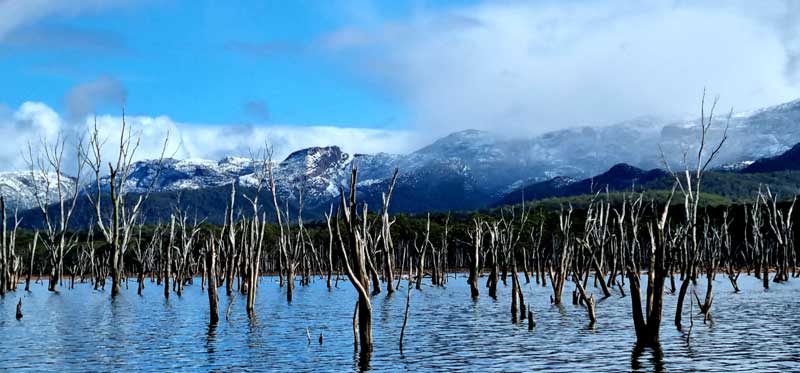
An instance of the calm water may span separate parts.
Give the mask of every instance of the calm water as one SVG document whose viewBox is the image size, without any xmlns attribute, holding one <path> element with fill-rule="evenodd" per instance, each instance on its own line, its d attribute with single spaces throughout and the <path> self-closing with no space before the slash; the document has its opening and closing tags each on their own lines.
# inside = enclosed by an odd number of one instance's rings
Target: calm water
<svg viewBox="0 0 800 373">
<path fill-rule="evenodd" d="M 629 297 L 620 298 L 618 293 L 597 304 L 598 324 L 589 329 L 585 309 L 571 304 L 571 287 L 564 293 L 567 304 L 560 308 L 549 304 L 550 289 L 531 284 L 525 286 L 526 301 L 533 304 L 538 327 L 529 332 L 525 324 L 513 325 L 510 321 L 509 287 L 501 287 L 496 301 L 483 294 L 477 302 L 471 301 L 466 280 L 460 275 L 444 288 L 424 287 L 423 291 L 412 291 L 411 313 L 402 355 L 397 345 L 406 301 L 405 282 L 402 290 L 389 298 L 383 293 L 373 298 L 373 327 L 375 350 L 369 366 L 376 371 L 618 371 L 800 371 L 800 303 L 800 280 L 794 279 L 788 284 L 774 284 L 768 292 L 762 290 L 757 280 L 743 276 L 739 279 L 743 292 L 735 295 L 722 275 L 716 283 L 712 325 L 704 325 L 697 316 L 689 338 L 672 326 L 676 295 L 666 295 L 661 354 L 648 350 L 635 354 Z M 284 291 L 273 278 L 264 278 L 259 289 L 254 319 L 246 317 L 244 296 L 236 296 L 229 321 L 223 318 L 215 328 L 208 327 L 207 295 L 198 284 L 188 286 L 182 297 L 163 298 L 162 288 L 148 281 L 144 296 L 137 296 L 135 279 L 113 303 L 107 292 L 94 291 L 87 283 L 53 294 L 37 283 L 28 294 L 21 290 L 0 300 L 0 338 L 4 339 L 0 369 L 46 371 L 357 371 L 359 358 L 353 353 L 352 314 L 356 296 L 349 282 L 339 282 L 339 288 L 329 292 L 323 280 L 306 287 L 297 286 L 293 304 L 286 304 Z M 14 312 L 19 297 L 23 298 L 24 319 L 15 321 Z M 219 297 L 223 314 L 230 299 L 223 292 Z M 310 328 L 313 342 L 307 342 L 306 327 Z M 318 334 L 324 333 L 324 344 L 318 344 Z M 698 285 L 698 292 L 702 298 L 704 290 Z"/>
</svg>

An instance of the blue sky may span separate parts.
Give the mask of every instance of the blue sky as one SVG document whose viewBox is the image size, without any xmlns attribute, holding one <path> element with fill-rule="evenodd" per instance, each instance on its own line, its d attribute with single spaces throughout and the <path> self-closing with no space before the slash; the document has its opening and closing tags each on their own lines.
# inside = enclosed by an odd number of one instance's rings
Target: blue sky
<svg viewBox="0 0 800 373">
<path fill-rule="evenodd" d="M 397 127 L 407 120 L 407 108 L 399 100 L 340 62 L 314 50 L 314 44 L 325 35 L 358 20 L 359 7 L 382 20 L 403 17 L 424 3 L 384 2 L 365 4 L 324 1 L 159 1 L 87 9 L 77 14 L 59 11 L 11 31 L 0 45 L 4 51 L 0 56 L 0 102 L 15 107 L 28 100 L 41 101 L 60 112 L 66 111 L 65 96 L 76 86 L 102 77 L 118 81 L 125 93 L 125 105 L 132 114 L 169 115 L 177 121 L 211 123 L 268 122 L 272 123 L 366 127 Z M 118 103 L 108 99 L 95 109 L 102 112 L 119 112 Z"/>
<path fill-rule="evenodd" d="M 702 90 L 721 97 L 720 107 L 743 111 L 800 99 L 800 2 L 789 0 L 746 1 L 687 0 L 586 0 L 314 1 L 0 0 L 0 136 L 21 143 L 65 133 L 79 134 L 97 113 L 109 131 L 119 124 L 122 105 L 154 153 L 167 131 L 179 143 L 179 156 L 216 159 L 229 155 L 244 155 L 267 142 L 275 146 L 278 158 L 299 147 L 337 145 L 349 152 L 410 152 L 452 132 L 467 129 L 487 130 L 501 136 L 530 136 L 571 127 L 606 125 L 644 116 L 674 120 L 695 118 Z M 0 149 L 0 169 L 19 167 L 19 149 Z M 142 149 L 141 158 L 158 156 Z"/>
</svg>

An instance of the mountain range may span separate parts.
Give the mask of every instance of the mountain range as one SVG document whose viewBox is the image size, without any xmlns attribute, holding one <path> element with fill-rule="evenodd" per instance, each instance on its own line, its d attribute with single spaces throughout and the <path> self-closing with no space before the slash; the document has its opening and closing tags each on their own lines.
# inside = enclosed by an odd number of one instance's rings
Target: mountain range
<svg viewBox="0 0 800 373">
<path fill-rule="evenodd" d="M 416 212 L 432 210 L 468 210 L 527 200 L 585 194 L 605 188 L 623 190 L 637 186 L 655 188 L 669 182 L 667 174 L 658 168 L 663 165 L 662 153 L 670 164 L 678 164 L 686 146 L 697 142 L 699 128 L 697 119 L 666 121 L 651 116 L 602 127 L 576 127 L 524 138 L 506 137 L 499 134 L 473 130 L 451 133 L 410 154 L 347 154 L 336 145 L 300 149 L 273 166 L 280 199 L 295 207 L 302 192 L 304 210 L 310 215 L 320 214 L 336 201 L 340 186 L 346 186 L 351 166 L 357 166 L 359 198 L 366 201 L 372 210 L 380 209 L 380 195 L 386 189 L 395 167 L 400 170 L 392 202 L 392 212 Z M 134 194 L 143 192 L 152 184 L 154 194 L 145 209 L 148 220 L 161 219 L 168 213 L 170 204 L 192 210 L 214 222 L 221 221 L 231 183 L 236 184 L 241 194 L 254 193 L 262 163 L 246 158 L 229 157 L 218 161 L 166 159 L 162 162 L 143 160 L 134 164 L 126 185 L 127 190 Z M 755 111 L 732 115 L 729 123 L 728 140 L 715 165 L 718 174 L 736 172 L 740 179 L 755 180 L 766 177 L 751 175 L 798 170 L 800 165 L 800 112 L 800 100 Z M 30 171 L 0 172 L 0 191 L 11 208 L 18 207 L 33 225 L 36 213 L 23 211 L 36 206 L 35 185 L 45 182 L 43 177 L 32 178 Z M 726 118 L 718 118 L 708 140 L 712 142 L 720 137 Z M 65 186 L 74 187 L 74 179 L 62 177 Z M 238 208 L 247 214 L 246 203 L 241 203 Z M 90 214 L 90 210 L 79 206 L 77 210 Z M 55 175 L 49 175 L 52 184 Z"/>
</svg>

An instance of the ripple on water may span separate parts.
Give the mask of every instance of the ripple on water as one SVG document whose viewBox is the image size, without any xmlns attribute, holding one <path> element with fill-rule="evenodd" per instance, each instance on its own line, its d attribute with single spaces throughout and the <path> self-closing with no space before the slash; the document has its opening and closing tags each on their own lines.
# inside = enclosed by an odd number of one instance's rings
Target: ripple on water
<svg viewBox="0 0 800 373">
<path fill-rule="evenodd" d="M 716 282 L 711 324 L 705 324 L 696 315 L 690 331 L 688 305 L 684 316 L 684 332 L 677 331 L 672 325 L 676 295 L 666 294 L 660 351 L 635 351 L 629 297 L 621 298 L 618 293 L 597 303 L 598 323 L 590 329 L 584 308 L 569 303 L 570 294 L 565 291 L 565 305 L 558 307 L 549 304 L 550 288 L 531 283 L 524 286 L 526 302 L 533 308 L 537 324 L 535 330 L 527 331 L 527 323 L 511 324 L 509 286 L 499 286 L 497 301 L 488 297 L 485 290 L 476 302 L 471 300 L 465 278 L 461 274 L 444 288 L 425 286 L 422 291 L 412 290 L 411 310 L 402 353 L 397 348 L 406 300 L 405 289 L 389 297 L 384 293 L 373 298 L 374 352 L 369 366 L 375 370 L 410 371 L 610 371 L 800 371 L 800 341 L 797 337 L 800 314 L 797 310 L 798 280 L 773 285 L 768 292 L 763 291 L 758 280 L 743 276 L 739 280 L 743 292 L 735 294 L 722 276 Z M 112 302 L 107 291 L 94 291 L 87 283 L 49 294 L 45 286 L 35 285 L 32 292 L 19 291 L 0 300 L 0 334 L 5 340 L 1 370 L 78 371 L 343 371 L 358 369 L 358 355 L 353 351 L 352 314 L 357 294 L 347 282 L 340 282 L 339 288 L 328 291 L 323 280 L 306 287 L 297 286 L 293 303 L 288 304 L 275 278 L 263 277 L 260 284 L 255 315 L 247 318 L 244 297 L 239 294 L 234 302 L 230 319 L 209 327 L 207 297 L 198 284 L 187 286 L 182 297 L 163 298 L 163 289 L 148 281 L 143 296 L 136 295 L 135 282 Z M 24 318 L 18 322 L 13 316 L 18 297 L 23 297 Z M 223 313 L 230 300 L 221 287 L 220 303 Z M 696 291 L 703 297 L 705 285 L 701 282 Z M 307 342 L 306 327 L 312 332 L 312 344 Z M 324 345 L 317 342 L 320 333 L 324 334 Z"/>
</svg>

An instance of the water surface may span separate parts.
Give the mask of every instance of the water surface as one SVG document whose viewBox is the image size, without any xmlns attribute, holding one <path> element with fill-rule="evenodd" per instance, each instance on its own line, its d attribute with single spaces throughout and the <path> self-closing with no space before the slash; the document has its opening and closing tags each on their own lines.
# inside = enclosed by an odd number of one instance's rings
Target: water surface
<svg viewBox="0 0 800 373">
<path fill-rule="evenodd" d="M 713 324 L 705 325 L 697 315 L 689 334 L 688 304 L 683 333 L 672 325 L 676 295 L 665 294 L 664 322 L 662 326 L 661 351 L 635 349 L 629 297 L 620 297 L 618 291 L 610 298 L 597 302 L 597 324 L 590 328 L 584 307 L 571 305 L 570 284 L 566 288 L 563 307 L 550 305 L 551 288 L 530 283 L 524 286 L 526 301 L 532 305 L 538 326 L 529 332 L 525 323 L 511 324 L 509 286 L 499 286 L 497 301 L 490 298 L 484 288 L 478 302 L 472 302 L 464 275 L 459 275 L 443 288 L 424 286 L 422 291 L 412 290 L 411 310 L 402 354 L 397 346 L 406 302 L 405 281 L 402 289 L 389 298 L 385 293 L 373 297 L 373 328 L 375 349 L 368 367 L 377 371 L 653 371 L 800 371 L 800 301 L 800 280 L 792 279 L 788 284 L 774 284 L 765 292 L 756 278 L 740 277 L 741 293 L 735 294 L 722 275 L 715 283 L 715 297 L 712 310 Z M 359 359 L 353 348 L 352 315 L 357 295 L 350 284 L 343 281 L 330 292 L 321 279 L 306 287 L 296 286 L 294 301 L 288 305 L 275 277 L 262 277 L 253 319 L 245 313 L 245 296 L 236 296 L 229 321 L 223 314 L 230 300 L 220 288 L 221 321 L 214 327 L 209 326 L 207 295 L 198 284 L 187 286 L 182 297 L 163 298 L 163 288 L 147 280 L 143 296 L 137 296 L 135 278 L 113 302 L 107 291 L 95 291 L 89 284 L 76 284 L 75 289 L 62 288 L 58 293 L 47 292 L 46 285 L 34 284 L 30 293 L 20 290 L 0 300 L 0 336 L 4 341 L 0 370 L 61 371 L 358 371 Z M 24 317 L 19 321 L 14 318 L 16 303 L 22 297 Z M 704 297 L 703 279 L 696 289 Z M 319 334 L 324 334 L 324 344 L 318 344 Z M 313 338 L 308 344 L 307 327 Z M 599 289 L 590 288 L 597 296 Z"/>
</svg>

